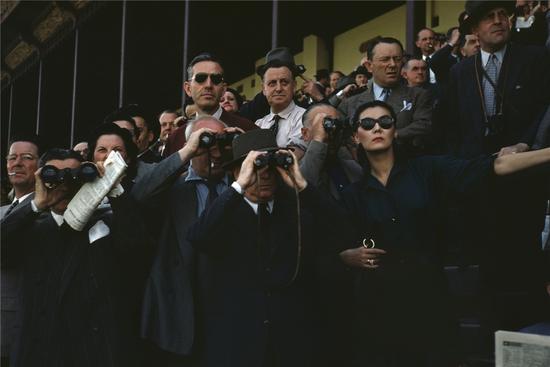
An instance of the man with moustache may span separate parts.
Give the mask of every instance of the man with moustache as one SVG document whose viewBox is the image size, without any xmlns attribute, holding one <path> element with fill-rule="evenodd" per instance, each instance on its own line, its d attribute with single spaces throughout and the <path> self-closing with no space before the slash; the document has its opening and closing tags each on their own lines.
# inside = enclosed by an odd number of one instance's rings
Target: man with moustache
<svg viewBox="0 0 550 367">
<path fill-rule="evenodd" d="M 428 92 L 418 87 L 411 88 L 401 83 L 401 69 L 403 61 L 403 47 L 397 39 L 391 38 L 376 38 L 373 47 L 368 49 L 368 56 L 367 67 L 373 76 L 364 92 L 349 98 L 345 98 L 338 107 L 339 111 L 349 118 L 353 116 L 358 106 L 373 100 L 381 100 L 391 105 L 397 114 L 397 144 L 406 152 L 413 155 L 422 154 L 426 152 L 431 143 L 432 119 L 432 99 Z"/>
<path fill-rule="evenodd" d="M 225 111 L 220 105 L 220 99 L 225 94 L 226 85 L 221 64 L 216 58 L 207 53 L 202 53 L 197 56 L 191 61 L 187 70 L 187 79 L 184 84 L 185 93 L 192 98 L 197 108 L 197 116 L 212 116 L 226 124 L 227 127 L 236 127 L 246 131 L 257 128 L 253 122 L 243 117 Z M 165 155 L 169 155 L 180 149 L 185 143 L 185 128 L 182 127 L 175 130 L 169 137 L 165 151 Z"/>
<path fill-rule="evenodd" d="M 139 366 L 141 362 L 137 324 L 137 314 L 142 287 L 149 243 L 135 205 L 125 193 L 109 199 L 111 209 L 97 210 L 82 231 L 76 231 L 67 224 L 63 216 L 68 205 L 82 184 L 77 178 L 82 156 L 72 150 L 50 149 L 42 156 L 40 162 L 41 169 L 35 173 L 35 195 L 31 201 L 4 219 L 1 224 L 3 267 L 22 267 L 23 277 L 20 295 L 21 309 L 18 315 L 20 326 L 12 352 L 12 366 L 44 366 Z M 57 169 L 59 173 L 57 182 L 45 185 L 40 174 L 46 165 L 50 169 Z"/>
</svg>

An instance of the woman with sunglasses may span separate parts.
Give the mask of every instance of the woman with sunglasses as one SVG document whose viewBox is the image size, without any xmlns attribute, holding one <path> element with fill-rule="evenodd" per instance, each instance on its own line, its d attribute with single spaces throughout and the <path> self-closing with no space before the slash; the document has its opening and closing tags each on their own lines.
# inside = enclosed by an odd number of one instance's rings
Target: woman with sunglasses
<svg viewBox="0 0 550 367">
<path fill-rule="evenodd" d="M 344 225 L 342 243 L 348 248 L 340 252 L 340 259 L 346 266 L 348 274 L 355 278 L 347 280 L 353 285 L 353 299 L 355 314 L 353 339 L 354 349 L 354 366 L 457 366 L 452 350 L 458 349 L 452 341 L 456 327 L 447 295 L 446 282 L 440 255 L 443 251 L 437 237 L 439 218 L 443 216 L 444 197 L 454 194 L 473 194 L 494 174 L 506 174 L 550 161 L 550 149 L 496 158 L 492 156 L 467 161 L 443 156 L 430 156 L 408 159 L 399 154 L 396 144 L 395 112 L 385 102 L 373 101 L 359 107 L 355 115 L 355 139 L 358 144 L 358 156 L 365 173 L 363 180 L 351 185 L 342 195 L 342 203 L 350 218 Z"/>
</svg>

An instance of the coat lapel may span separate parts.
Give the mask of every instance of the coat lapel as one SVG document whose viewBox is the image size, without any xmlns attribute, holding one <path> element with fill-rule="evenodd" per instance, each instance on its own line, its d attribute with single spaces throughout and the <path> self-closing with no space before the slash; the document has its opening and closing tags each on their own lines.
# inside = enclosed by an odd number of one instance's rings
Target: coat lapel
<svg viewBox="0 0 550 367">
<path fill-rule="evenodd" d="M 176 232 L 180 254 L 185 257 L 187 251 L 182 245 L 187 242 L 186 236 L 189 226 L 197 220 L 197 216 L 198 204 L 195 183 L 191 182 L 185 182 L 175 188 L 172 197 L 180 199 L 182 201 L 172 205 L 174 225 Z"/>
</svg>

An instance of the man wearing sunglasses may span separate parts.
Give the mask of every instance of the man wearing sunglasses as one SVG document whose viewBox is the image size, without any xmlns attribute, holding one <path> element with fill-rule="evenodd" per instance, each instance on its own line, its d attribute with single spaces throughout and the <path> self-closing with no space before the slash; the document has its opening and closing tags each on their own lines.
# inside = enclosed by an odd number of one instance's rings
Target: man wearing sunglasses
<svg viewBox="0 0 550 367">
<path fill-rule="evenodd" d="M 372 74 L 372 78 L 368 83 L 365 91 L 352 97 L 343 100 L 338 108 L 345 115 L 349 117 L 353 116 L 357 107 L 367 102 L 378 100 L 388 103 L 397 113 L 396 125 L 397 131 L 397 142 L 408 154 L 417 155 L 425 153 L 429 147 L 432 124 L 432 99 L 429 93 L 421 88 L 415 87 L 409 87 L 403 84 L 401 78 L 401 70 L 403 63 L 403 47 L 397 39 L 391 38 L 379 38 L 373 42 L 371 47 L 367 51 L 368 57 L 367 68 Z"/>
<path fill-rule="evenodd" d="M 254 123 L 247 119 L 237 115 L 224 111 L 220 106 L 220 101 L 226 90 L 226 85 L 223 74 L 223 69 L 219 61 L 211 55 L 207 53 L 202 53 L 197 56 L 191 61 L 187 70 L 187 79 L 184 83 L 184 88 L 186 95 L 192 98 L 197 108 L 197 117 L 208 116 L 212 116 L 226 124 L 229 127 L 238 127 L 245 131 L 257 128 Z M 166 156 L 180 149 L 185 143 L 185 128 L 179 128 L 174 131 L 168 139 L 165 151 Z"/>
</svg>

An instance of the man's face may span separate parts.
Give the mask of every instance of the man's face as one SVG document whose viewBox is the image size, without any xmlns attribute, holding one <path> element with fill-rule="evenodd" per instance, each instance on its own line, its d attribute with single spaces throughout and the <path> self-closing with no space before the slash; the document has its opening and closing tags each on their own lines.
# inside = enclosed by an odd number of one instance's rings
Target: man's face
<svg viewBox="0 0 550 367">
<path fill-rule="evenodd" d="M 433 32 L 431 30 L 425 29 L 421 31 L 420 31 L 417 36 L 416 46 L 420 49 L 423 55 L 427 56 L 431 55 L 434 51 L 434 40 L 435 36 Z"/>
<path fill-rule="evenodd" d="M 473 29 L 473 34 L 477 36 L 482 49 L 491 52 L 497 51 L 503 47 L 508 40 L 510 35 L 510 24 L 507 12 L 504 8 L 495 8 L 486 13 Z"/>
<path fill-rule="evenodd" d="M 139 133 L 137 136 L 137 144 L 139 152 L 143 152 L 147 149 L 153 138 L 153 133 L 149 130 L 145 120 L 139 116 L 133 116 L 134 121 L 135 120 Z"/>
<path fill-rule="evenodd" d="M 329 106 L 321 105 L 315 108 L 309 112 L 308 120 L 302 129 L 302 134 L 304 141 L 308 142 L 313 139 L 312 129 L 312 125 L 315 120 L 316 116 L 320 114 L 324 114 L 325 116 L 323 119 L 327 117 L 335 119 L 341 118 L 338 112 L 335 108 Z"/>
<path fill-rule="evenodd" d="M 332 89 L 336 89 L 337 84 L 341 77 L 339 73 L 331 73 L 330 78 L 330 86 Z"/>
<path fill-rule="evenodd" d="M 392 43 L 378 43 L 373 50 L 374 53 L 373 60 L 369 60 L 367 64 L 369 70 L 373 75 L 373 79 L 379 86 L 391 88 L 397 85 L 400 79 L 400 72 L 402 64 L 402 51 L 398 44 Z"/>
<path fill-rule="evenodd" d="M 164 113 L 159 117 L 160 131 L 160 137 L 161 141 L 166 141 L 168 137 L 175 127 L 174 126 L 174 122 L 177 117 L 178 117 L 177 114 L 171 113 Z"/>
<path fill-rule="evenodd" d="M 427 79 L 427 66 L 424 60 L 410 60 L 408 63 L 408 68 L 403 68 L 402 72 L 402 76 L 406 79 L 410 87 L 414 87 L 419 86 L 425 83 Z"/>
<path fill-rule="evenodd" d="M 137 145 L 137 135 L 134 126 L 128 121 L 124 120 L 120 120 L 118 121 L 114 121 L 113 123 L 120 127 L 125 129 L 129 131 L 132 137 L 133 142 Z"/>
<path fill-rule="evenodd" d="M 193 169 L 197 175 L 204 178 L 222 179 L 224 172 L 221 166 L 223 162 L 222 157 L 217 144 L 216 144 L 210 148 L 208 154 L 206 148 L 199 148 L 195 157 L 191 159 Z M 201 128 L 208 128 L 218 133 L 222 133 L 224 128 L 221 124 L 213 120 L 201 120 L 193 127 L 193 132 Z"/>
<path fill-rule="evenodd" d="M 293 99 L 296 84 L 289 69 L 283 66 L 284 67 L 270 68 L 265 72 L 263 82 L 263 93 L 266 97 L 270 106 L 275 113 L 282 111 L 290 104 Z"/>
<path fill-rule="evenodd" d="M 218 63 L 210 61 L 203 61 L 193 65 L 193 75 L 192 79 L 185 82 L 184 87 L 185 91 L 188 96 L 192 97 L 195 104 L 201 112 L 212 114 L 219 108 L 219 102 L 225 91 L 225 83 L 222 81 L 216 84 L 217 80 L 212 81 L 214 75 L 214 79 L 219 75 L 223 76 L 223 71 L 221 67 Z M 197 79 L 201 80 L 205 75 L 209 76 L 202 82 L 197 81 Z"/>
<path fill-rule="evenodd" d="M 26 191 L 30 192 L 34 187 L 34 174 L 38 167 L 38 149 L 36 145 L 30 142 L 20 141 L 13 143 L 10 147 L 7 158 L 7 171 L 9 180 L 12 185 L 19 192 L 18 188 L 22 189 L 19 191 Z M 20 194 L 17 191 L 16 194 Z"/>
<path fill-rule="evenodd" d="M 244 193 L 244 196 L 252 202 L 257 203 L 265 203 L 273 199 L 277 186 L 277 179 L 276 181 L 277 173 L 275 172 L 275 168 L 265 167 L 259 170 L 254 183 L 247 188 Z M 240 171 L 240 167 L 234 170 L 235 177 L 237 178 Z M 257 178 L 260 181 L 256 181 Z"/>
<path fill-rule="evenodd" d="M 80 187 L 77 185 L 73 185 L 65 183 L 61 184 L 52 189 L 62 193 L 62 199 L 53 206 L 51 208 L 52 211 L 58 214 L 63 214 L 71 200 L 78 191 Z M 67 168 L 74 169 L 79 167 L 81 163 L 77 159 L 69 158 L 71 159 L 59 160 L 51 160 L 46 162 L 46 165 L 51 165 L 61 170 Z"/>
<path fill-rule="evenodd" d="M 88 153 L 88 143 L 86 142 L 81 142 L 77 144 L 73 147 L 73 149 L 74 151 L 79 153 L 85 161 L 87 159 Z"/>
<path fill-rule="evenodd" d="M 465 43 L 461 50 L 462 55 L 465 57 L 473 56 L 479 52 L 480 46 L 479 41 L 477 36 L 473 34 L 470 34 L 465 36 Z"/>
<path fill-rule="evenodd" d="M 357 74 L 355 77 L 355 84 L 357 84 L 357 86 L 361 87 L 367 84 L 368 83 L 368 79 L 367 75 L 363 74 Z"/>
</svg>

